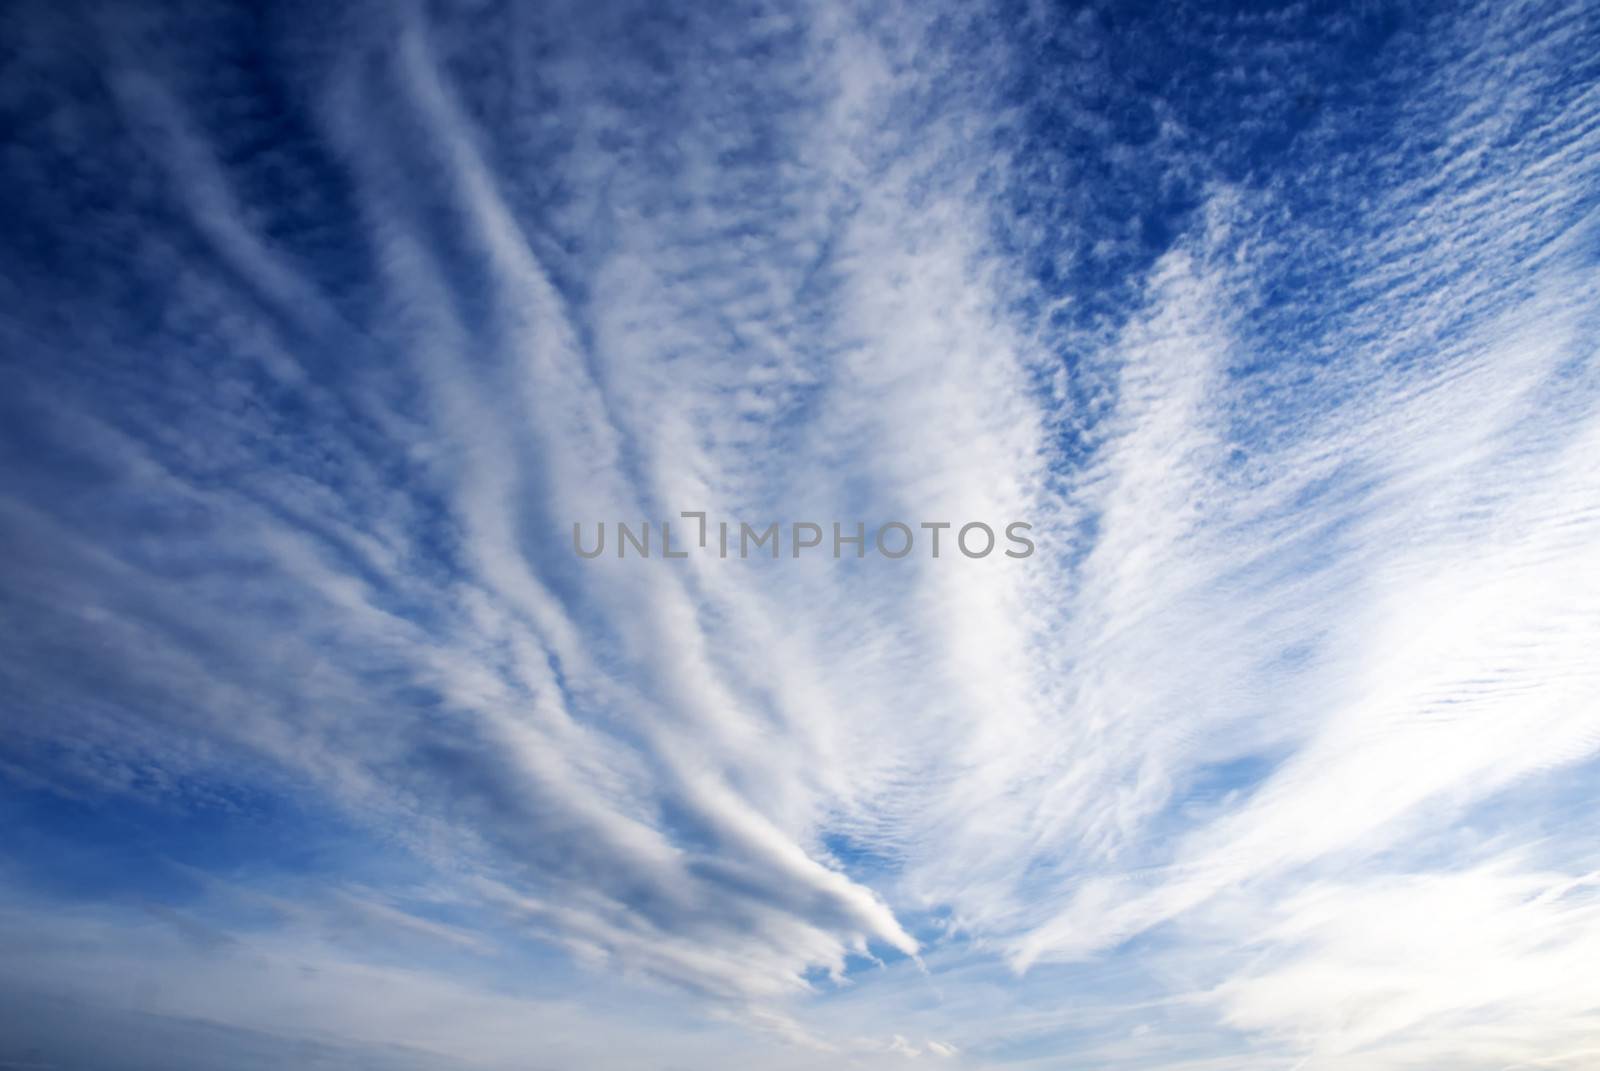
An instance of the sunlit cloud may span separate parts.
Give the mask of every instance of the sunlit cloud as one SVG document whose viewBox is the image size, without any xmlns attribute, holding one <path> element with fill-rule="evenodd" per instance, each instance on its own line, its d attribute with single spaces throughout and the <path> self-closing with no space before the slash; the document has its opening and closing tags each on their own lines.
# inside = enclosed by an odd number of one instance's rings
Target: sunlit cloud
<svg viewBox="0 0 1600 1071">
<path fill-rule="evenodd" d="M 497 3 L 272 9 L 19 6 L 0 94 L 13 127 L 0 184 L 17 213 L 0 278 L 4 472 L 0 725 L 0 1065 L 470 1067 L 1581 1068 L 1600 1053 L 1593 778 L 1600 732 L 1600 413 L 1594 211 L 1600 132 L 1592 18 L 1581 4 L 1347 13 L 823 5 L 747 9 Z M 829 553 L 857 525 L 905 524 L 916 553 Z M 779 525 L 779 554 L 717 554 L 717 522 Z M 685 558 L 619 553 L 617 526 L 666 522 Z M 995 553 L 961 552 L 969 521 L 998 533 Z M 591 559 L 572 540 L 605 525 L 613 542 Z M 1010 523 L 1026 523 L 1033 552 L 1005 555 Z M 792 550 L 807 523 L 821 550 Z"/>
</svg>

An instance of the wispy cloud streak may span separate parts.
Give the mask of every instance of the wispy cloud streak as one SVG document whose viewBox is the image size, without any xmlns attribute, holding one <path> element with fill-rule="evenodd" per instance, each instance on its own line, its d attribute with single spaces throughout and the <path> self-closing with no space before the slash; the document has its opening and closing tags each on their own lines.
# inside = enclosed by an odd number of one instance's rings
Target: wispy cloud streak
<svg viewBox="0 0 1600 1071">
<path fill-rule="evenodd" d="M 5 277 L 6 413 L 3 822 L 32 848 L 5 867 L 4 1001 L 35 1047 L 67 1044 L 53 1023 L 86 1013 L 203 1062 L 299 1040 L 350 1066 L 749 1066 L 1447 1067 L 1582 1066 L 1597 1047 L 1589 777 L 1600 745 L 1600 401 L 1596 341 L 1594 26 L 1581 4 L 1464 8 L 1449 18 L 1339 14 L 1312 28 L 1286 16 L 762 6 L 740 12 L 492 3 L 471 12 L 378 4 L 334 12 L 25 10 L 7 24 L 29 58 L 0 84 L 21 133 L 0 181 L 29 212 Z M 571 523 L 676 518 L 680 509 L 760 521 L 1031 521 L 1034 558 L 578 560 Z M 131 844 L 109 863 L 66 845 Z M 83 1040 L 62 1059 L 109 1060 Z"/>
</svg>

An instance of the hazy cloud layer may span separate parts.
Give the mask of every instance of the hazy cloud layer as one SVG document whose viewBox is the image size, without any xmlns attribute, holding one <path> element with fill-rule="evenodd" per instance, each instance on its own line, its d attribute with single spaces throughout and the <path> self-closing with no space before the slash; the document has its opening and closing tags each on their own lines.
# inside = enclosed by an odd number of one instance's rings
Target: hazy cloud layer
<svg viewBox="0 0 1600 1071">
<path fill-rule="evenodd" d="M 1600 749 L 1600 276 L 1596 270 L 1600 25 L 1585 3 L 1257 10 L 931 5 L 742 6 L 497 4 L 13 5 L 1 18 L 5 261 L 0 272 L 0 533 L 0 1067 L 613 1067 L 1584 1068 L 1600 1053 L 1595 776 Z M 579 560 L 571 525 L 674 519 L 683 509 L 746 522 L 1030 521 L 1034 556 L 792 559 Z"/>
</svg>

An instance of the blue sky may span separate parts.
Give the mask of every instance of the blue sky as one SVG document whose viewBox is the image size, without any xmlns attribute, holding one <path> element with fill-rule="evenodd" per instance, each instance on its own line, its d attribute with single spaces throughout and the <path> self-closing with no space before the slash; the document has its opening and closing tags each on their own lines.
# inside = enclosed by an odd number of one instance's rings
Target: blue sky
<svg viewBox="0 0 1600 1071">
<path fill-rule="evenodd" d="M 1600 11 L 1592 3 L 1199 5 L 498 3 L 19 3 L 0 13 L 0 362 L 0 1068 L 793 1069 L 1579 1069 L 1600 1061 L 1600 230 Z M 571 525 L 673 519 L 686 509 L 737 522 L 1028 521 L 1038 552 L 1006 557 L 578 559 Z"/>
</svg>

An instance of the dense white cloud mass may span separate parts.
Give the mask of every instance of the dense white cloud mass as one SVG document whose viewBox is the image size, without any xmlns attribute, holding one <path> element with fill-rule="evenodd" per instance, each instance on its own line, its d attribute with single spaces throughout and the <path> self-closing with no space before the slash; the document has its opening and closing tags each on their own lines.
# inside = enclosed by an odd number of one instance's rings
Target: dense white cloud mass
<svg viewBox="0 0 1600 1071">
<path fill-rule="evenodd" d="M 1444 12 L 840 5 L 390 4 L 248 10 L 23 4 L 5 19 L 3 192 L 19 207 L 0 278 L 6 564 L 0 568 L 0 1067 L 708 1068 L 1571 1069 L 1600 1065 L 1600 384 L 1596 201 L 1600 139 L 1600 29 L 1590 3 L 1461 5 Z M 670 519 L 684 560 L 576 556 L 571 527 Z M 910 525 L 916 553 L 833 560 L 831 524 Z M 783 524 L 780 558 L 716 556 L 715 521 Z M 959 554 L 957 528 L 1030 522 L 1032 556 Z M 823 550 L 791 557 L 792 522 L 818 523 Z M 684 510 L 708 514 L 713 550 L 699 551 Z M 936 559 L 920 522 L 952 522 Z"/>
</svg>

